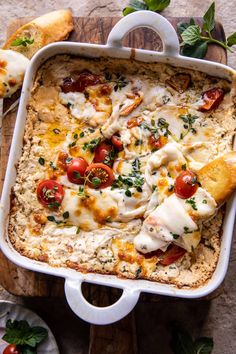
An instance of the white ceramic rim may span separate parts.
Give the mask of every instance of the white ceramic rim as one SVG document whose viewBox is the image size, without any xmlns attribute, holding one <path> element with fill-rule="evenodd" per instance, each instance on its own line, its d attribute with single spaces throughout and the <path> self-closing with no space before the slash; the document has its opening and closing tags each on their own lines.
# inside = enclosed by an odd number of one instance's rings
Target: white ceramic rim
<svg viewBox="0 0 236 354">
<path fill-rule="evenodd" d="M 160 62 L 204 72 L 216 76 L 231 80 L 236 74 L 234 70 L 225 65 L 207 61 L 179 56 L 179 43 L 177 35 L 171 24 L 161 15 L 148 11 L 141 11 L 130 14 L 119 21 L 110 32 L 106 45 L 100 45 L 83 43 L 63 42 L 49 45 L 40 50 L 32 59 L 26 72 L 17 117 L 1 199 L 0 216 L 0 246 L 5 255 L 14 263 L 30 270 L 65 278 L 65 292 L 68 303 L 74 312 L 85 321 L 95 324 L 109 324 L 117 321 L 129 313 L 135 306 L 142 291 L 162 295 L 186 298 L 197 298 L 208 295 L 220 285 L 224 278 L 227 270 L 230 252 L 236 205 L 236 198 L 231 198 L 228 204 L 224 221 L 221 250 L 217 267 L 212 277 L 207 284 L 199 288 L 193 289 L 178 289 L 170 285 L 144 280 L 121 279 L 111 275 L 91 274 L 93 273 L 84 274 L 71 269 L 63 268 L 54 268 L 45 263 L 34 261 L 20 255 L 12 246 L 8 240 L 7 231 L 11 189 L 15 182 L 16 174 L 15 167 L 21 155 L 21 150 L 23 139 L 26 114 L 26 107 L 36 71 L 43 62 L 57 54 L 65 54 L 80 55 L 86 57 L 109 57 L 129 59 L 131 57 L 143 62 Z M 122 39 L 128 32 L 139 27 L 149 27 L 159 34 L 163 42 L 163 52 L 158 52 L 122 47 Z M 82 293 L 81 287 L 83 282 L 88 282 L 100 285 L 104 285 L 123 289 L 123 293 L 120 299 L 112 305 L 107 307 L 97 307 L 88 303 Z"/>
</svg>

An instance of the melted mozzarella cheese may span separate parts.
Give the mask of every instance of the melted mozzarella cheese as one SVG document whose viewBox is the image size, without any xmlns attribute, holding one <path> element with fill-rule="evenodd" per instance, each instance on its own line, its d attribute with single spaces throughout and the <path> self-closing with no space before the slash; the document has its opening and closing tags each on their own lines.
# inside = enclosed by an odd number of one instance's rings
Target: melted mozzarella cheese
<svg viewBox="0 0 236 354">
<path fill-rule="evenodd" d="M 136 248 L 144 253 L 150 252 L 155 250 L 155 242 L 151 241 L 155 238 L 160 241 L 160 248 L 167 246 L 171 242 L 178 244 L 190 251 L 192 247 L 196 247 L 200 241 L 200 233 L 196 232 L 199 228 L 191 216 L 194 216 L 194 220 L 202 220 L 210 217 L 215 213 L 216 207 L 216 203 L 209 193 L 201 188 L 199 188 L 192 198 L 185 200 L 179 198 L 174 194 L 164 200 L 164 202 L 153 211 L 144 221 L 140 235 L 136 236 L 135 243 Z M 148 234 L 151 238 L 151 239 L 147 237 Z M 145 239 L 147 243 L 145 247 Z"/>
<path fill-rule="evenodd" d="M 71 92 L 65 93 L 61 92 L 59 95 L 61 102 L 65 105 L 69 105 L 70 110 L 72 115 L 76 118 L 82 120 L 88 121 L 91 118 L 96 114 L 96 111 L 93 106 L 90 102 L 86 100 L 84 93 L 76 92 Z"/>
<path fill-rule="evenodd" d="M 17 52 L 10 50 L 4 50 L 0 49 L 0 98 L 9 97 L 21 87 L 26 69 L 30 61 L 23 55 Z"/>
</svg>

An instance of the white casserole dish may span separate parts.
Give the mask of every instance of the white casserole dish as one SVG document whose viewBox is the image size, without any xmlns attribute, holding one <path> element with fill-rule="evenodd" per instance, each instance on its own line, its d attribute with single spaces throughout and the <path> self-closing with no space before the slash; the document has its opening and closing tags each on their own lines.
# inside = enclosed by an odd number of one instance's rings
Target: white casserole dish
<svg viewBox="0 0 236 354">
<path fill-rule="evenodd" d="M 38 52 L 31 61 L 26 73 L 12 143 L 1 201 L 0 220 L 0 246 L 5 255 L 13 262 L 22 267 L 35 271 L 65 278 L 65 292 L 68 303 L 74 312 L 85 321 L 96 324 L 108 324 L 117 321 L 125 316 L 134 308 L 142 291 L 155 294 L 187 298 L 197 298 L 207 295 L 218 287 L 224 278 L 227 270 L 232 239 L 236 202 L 235 196 L 227 205 L 227 209 L 224 221 L 221 250 L 217 267 L 212 277 L 207 284 L 199 288 L 193 289 L 178 289 L 172 286 L 145 280 L 132 280 L 117 278 L 116 276 L 95 274 L 83 274 L 72 269 L 60 268 L 54 268 L 44 263 L 28 259 L 16 252 L 8 240 L 7 231 L 11 189 L 15 182 L 16 174 L 15 167 L 21 155 L 26 115 L 26 108 L 35 74 L 42 63 L 57 54 L 65 54 L 80 55 L 86 57 L 100 57 L 104 56 L 129 59 L 131 55 L 137 60 L 145 62 L 160 62 L 197 70 L 219 77 L 231 80 L 236 73 L 233 69 L 221 64 L 179 56 L 179 43 L 177 35 L 174 29 L 168 21 L 160 15 L 147 11 L 140 11 L 129 15 L 118 22 L 110 33 L 106 45 L 100 45 L 79 43 L 63 42 L 49 45 Z M 151 28 L 159 34 L 163 42 L 164 49 L 161 53 L 139 49 L 134 51 L 129 48 L 122 47 L 122 39 L 127 33 L 135 28 L 144 26 Z M 81 288 L 83 282 L 99 284 L 123 289 L 123 293 L 120 299 L 112 305 L 107 307 L 97 307 L 89 304 L 83 296 Z"/>
</svg>

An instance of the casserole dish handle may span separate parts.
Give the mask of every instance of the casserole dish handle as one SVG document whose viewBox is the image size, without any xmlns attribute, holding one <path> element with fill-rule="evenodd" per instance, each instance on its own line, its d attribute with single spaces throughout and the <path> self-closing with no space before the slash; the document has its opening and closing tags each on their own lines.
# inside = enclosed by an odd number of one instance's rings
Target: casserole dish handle
<svg viewBox="0 0 236 354">
<path fill-rule="evenodd" d="M 122 47 L 122 39 L 131 31 L 137 28 L 142 27 L 147 27 L 155 31 L 160 37 L 162 41 L 163 45 L 163 51 L 161 54 L 165 56 L 179 56 L 180 47 L 178 37 L 176 32 L 174 28 L 167 19 L 160 15 L 151 11 L 138 11 L 130 14 L 121 19 L 113 28 L 110 33 L 107 40 L 107 46 L 119 48 Z"/>
<path fill-rule="evenodd" d="M 77 280 L 67 278 L 65 281 L 65 293 L 67 301 L 69 305 L 75 314 L 84 320 L 90 323 L 98 325 L 104 325 L 113 323 L 121 319 L 130 313 L 135 306 L 138 301 L 140 293 L 138 290 L 129 288 L 124 288 L 121 296 L 118 301 L 111 305 L 106 307 L 98 307 L 91 304 L 84 298 L 81 287 L 82 285 L 83 279 Z"/>
</svg>

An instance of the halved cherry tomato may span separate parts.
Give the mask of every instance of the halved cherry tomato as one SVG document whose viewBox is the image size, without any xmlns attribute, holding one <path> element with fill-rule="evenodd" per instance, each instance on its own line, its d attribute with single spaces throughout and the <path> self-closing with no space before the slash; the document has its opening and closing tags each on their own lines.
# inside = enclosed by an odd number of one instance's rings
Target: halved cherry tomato
<svg viewBox="0 0 236 354">
<path fill-rule="evenodd" d="M 149 138 L 149 144 L 150 144 L 152 148 L 156 149 L 160 149 L 161 148 L 166 144 L 167 144 L 168 140 L 168 138 L 164 136 L 161 136 L 157 138 L 156 139 L 155 135 L 151 135 Z"/>
<path fill-rule="evenodd" d="M 137 126 L 140 126 L 141 124 L 144 120 L 144 118 L 143 117 L 139 117 L 137 118 L 130 118 L 127 123 L 127 126 L 129 129 Z"/>
<path fill-rule="evenodd" d="M 102 163 L 92 163 L 86 170 L 85 174 L 87 177 L 87 184 L 92 188 L 105 188 L 109 186 L 114 182 L 115 178 L 112 169 L 108 166 Z"/>
<path fill-rule="evenodd" d="M 19 350 L 15 344 L 11 344 L 9 345 L 4 349 L 3 354 L 21 354 L 21 351 Z"/>
<path fill-rule="evenodd" d="M 85 172 L 88 166 L 88 164 L 85 159 L 81 158 L 83 157 L 79 157 L 74 159 L 68 164 L 67 171 L 67 176 L 69 181 L 76 184 L 83 184 L 84 182 L 84 178 Z"/>
<path fill-rule="evenodd" d="M 64 190 L 62 185 L 53 180 L 43 180 L 38 184 L 37 191 L 37 197 L 39 202 L 43 205 L 50 208 L 55 209 L 59 207 L 63 199 L 64 195 Z"/>
<path fill-rule="evenodd" d="M 111 139 L 111 141 L 116 150 L 121 151 L 124 149 L 122 142 L 119 136 L 115 135 L 113 135 Z"/>
<path fill-rule="evenodd" d="M 184 171 L 183 171 L 177 176 L 175 184 L 175 193 L 179 198 L 186 199 L 191 197 L 196 191 L 198 187 L 197 178 L 197 177 L 193 172 L 186 170 Z"/>
<path fill-rule="evenodd" d="M 202 99 L 204 100 L 204 104 L 203 105 L 199 107 L 199 111 L 205 112 L 210 110 L 215 109 L 219 106 L 223 99 L 225 93 L 223 89 L 219 88 L 213 88 L 211 89 L 206 91 L 202 93 Z"/>
<path fill-rule="evenodd" d="M 176 73 L 176 74 L 172 76 L 168 79 L 167 78 L 166 83 L 176 90 L 177 92 L 181 93 L 185 92 L 188 88 L 190 84 L 191 80 L 191 76 L 189 74 L 183 73 Z"/>
<path fill-rule="evenodd" d="M 89 71 L 87 70 L 83 70 L 78 76 L 74 78 L 72 77 L 68 77 L 64 78 L 61 88 L 64 93 L 73 92 L 84 92 L 85 88 L 89 86 L 95 85 L 101 83 L 100 78 L 98 75 L 93 74 Z"/>
<path fill-rule="evenodd" d="M 178 260 L 182 257 L 183 257 L 186 252 L 186 250 L 178 246 L 174 245 L 170 245 L 167 250 L 167 251 L 163 253 L 162 258 L 160 262 L 162 265 L 167 266 L 177 261 Z"/>
<path fill-rule="evenodd" d="M 95 150 L 95 155 L 93 161 L 93 162 L 97 163 L 100 162 L 104 163 L 109 166 L 112 166 L 114 161 L 114 152 L 113 147 L 109 144 L 105 142 L 103 142 L 97 146 Z"/>
</svg>

